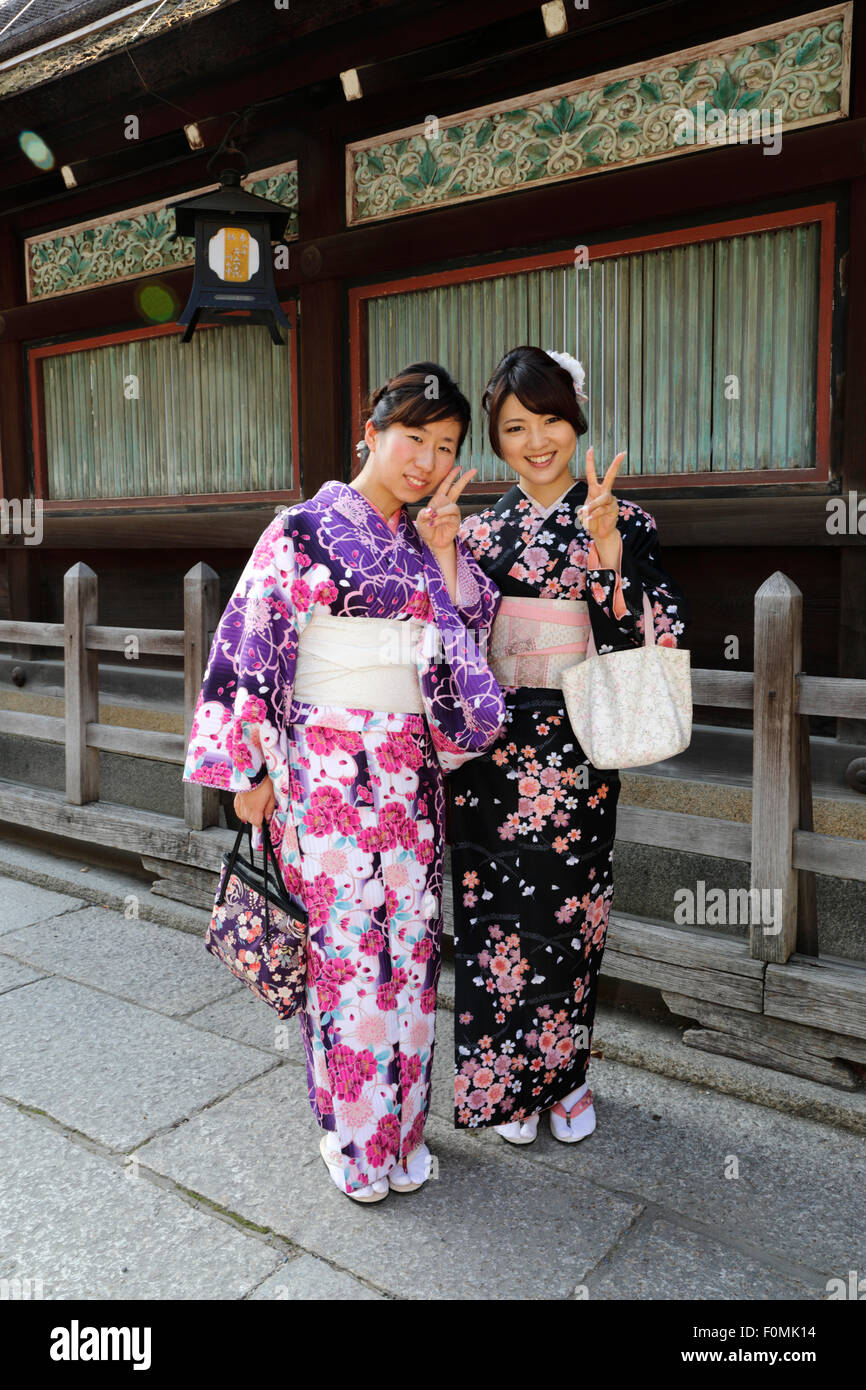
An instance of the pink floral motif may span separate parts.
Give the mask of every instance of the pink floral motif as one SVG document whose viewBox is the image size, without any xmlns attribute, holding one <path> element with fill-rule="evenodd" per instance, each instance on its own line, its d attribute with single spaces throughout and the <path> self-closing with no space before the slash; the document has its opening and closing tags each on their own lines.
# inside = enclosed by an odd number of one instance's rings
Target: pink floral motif
<svg viewBox="0 0 866 1390">
<path fill-rule="evenodd" d="M 333 1114 L 334 1112 L 330 1092 L 322 1087 L 316 1087 L 316 1096 L 317 1104 L 322 1114 Z"/>
<path fill-rule="evenodd" d="M 400 1124 L 396 1116 L 392 1114 L 386 1114 L 380 1118 L 375 1133 L 366 1141 L 365 1148 L 366 1155 L 369 1161 L 374 1168 L 382 1167 L 392 1155 L 396 1156 L 399 1152 L 400 1144 Z"/>
<path fill-rule="evenodd" d="M 400 612 L 421 621 L 430 621 L 433 616 L 433 612 L 429 596 L 425 589 L 412 594 Z"/>
<path fill-rule="evenodd" d="M 329 579 L 316 585 L 312 592 L 312 598 L 313 602 L 326 606 L 330 605 L 338 598 L 338 590 L 333 580 Z"/>
<path fill-rule="evenodd" d="M 307 833 L 318 836 L 328 835 L 335 832 L 348 836 L 354 835 L 360 829 L 360 816 L 357 808 L 347 803 L 338 789 L 330 784 L 314 789 L 310 799 L 310 806 L 305 813 L 303 825 Z"/>
<path fill-rule="evenodd" d="M 356 1101 L 360 1096 L 364 1083 L 376 1075 L 377 1066 L 374 1054 L 367 1049 L 357 1052 L 346 1044 L 336 1044 L 326 1055 L 328 1075 L 331 1082 L 332 1089 L 340 1100 Z"/>
<path fill-rule="evenodd" d="M 321 1006 L 324 1010 L 332 1011 L 339 1006 L 341 987 L 344 983 L 353 979 L 357 972 L 356 966 L 349 960 L 336 957 L 330 957 L 317 960 L 315 981 Z"/>
<path fill-rule="evenodd" d="M 312 599 L 312 593 L 310 587 L 304 579 L 295 579 L 291 585 L 291 599 L 294 606 L 299 612 L 306 612 L 311 605 Z"/>
<path fill-rule="evenodd" d="M 422 1110 L 415 1117 L 411 1125 L 403 1146 L 402 1154 L 407 1157 L 423 1142 L 423 1134 L 425 1119 L 425 1115 Z"/>
<path fill-rule="evenodd" d="M 411 1086 L 417 1082 L 421 1074 L 421 1060 L 417 1053 L 407 1056 L 402 1050 L 399 1055 L 400 1076 L 401 1086 L 404 1092 L 409 1090 Z"/>
<path fill-rule="evenodd" d="M 238 771 L 245 772 L 253 767 L 253 761 L 249 748 L 244 739 L 241 724 L 233 724 L 226 735 L 226 749 Z"/>
<path fill-rule="evenodd" d="M 411 953 L 411 960 L 416 963 L 421 963 L 431 958 L 434 950 L 433 943 L 429 935 L 423 937 L 413 945 Z"/>
<path fill-rule="evenodd" d="M 406 767 L 416 771 L 422 764 L 423 758 L 417 741 L 408 734 L 390 734 L 385 742 L 377 751 L 377 759 L 385 772 L 396 773 Z"/>
<path fill-rule="evenodd" d="M 385 947 L 385 939 L 382 933 L 377 929 L 369 929 L 363 932 L 359 940 L 359 949 L 363 954 L 374 956 L 379 955 Z"/>
</svg>

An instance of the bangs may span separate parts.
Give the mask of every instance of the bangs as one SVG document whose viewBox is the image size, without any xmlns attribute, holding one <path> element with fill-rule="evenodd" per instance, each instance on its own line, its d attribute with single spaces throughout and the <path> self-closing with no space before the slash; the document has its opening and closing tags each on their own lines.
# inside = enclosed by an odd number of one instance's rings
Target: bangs
<svg viewBox="0 0 866 1390">
<path fill-rule="evenodd" d="M 580 404 L 575 395 L 573 379 L 563 367 L 539 348 L 524 346 L 506 353 L 491 378 L 484 395 L 483 405 L 488 414 L 488 433 L 492 447 L 498 456 L 503 457 L 499 441 L 499 421 L 505 401 L 512 393 L 526 410 L 536 415 L 555 415 L 569 422 L 577 435 L 586 433 L 588 426 Z"/>
</svg>

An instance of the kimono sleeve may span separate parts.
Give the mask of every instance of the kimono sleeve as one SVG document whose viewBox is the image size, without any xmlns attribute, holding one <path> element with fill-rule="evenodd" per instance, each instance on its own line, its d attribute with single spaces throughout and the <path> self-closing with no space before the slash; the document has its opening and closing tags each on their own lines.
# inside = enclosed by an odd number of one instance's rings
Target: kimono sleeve
<svg viewBox="0 0 866 1390">
<path fill-rule="evenodd" d="M 690 609 L 685 596 L 663 566 L 656 525 L 653 516 L 630 503 L 626 515 L 619 518 L 617 524 L 620 540 L 619 570 L 601 567 L 595 543 L 590 546 L 587 568 L 587 599 L 594 638 L 598 652 L 643 645 L 645 623 L 642 594 L 646 592 L 652 604 L 655 639 L 658 645 L 680 647 L 690 616 Z"/>
<path fill-rule="evenodd" d="M 422 697 L 432 741 L 442 768 L 447 772 L 487 750 L 497 738 L 505 722 L 504 696 L 486 661 L 489 634 L 500 600 L 499 590 L 479 567 L 469 549 L 457 540 L 457 598 L 452 602 L 442 570 L 429 548 L 422 541 L 422 552 L 431 614 L 424 640 L 418 646 L 418 668 Z"/>
<path fill-rule="evenodd" d="M 265 771 L 276 770 L 285 738 L 300 632 L 310 613 L 310 587 L 297 571 L 293 541 L 284 532 L 285 514 L 280 515 L 261 534 L 217 626 L 195 710 L 182 780 L 237 792 L 249 790 Z"/>
</svg>

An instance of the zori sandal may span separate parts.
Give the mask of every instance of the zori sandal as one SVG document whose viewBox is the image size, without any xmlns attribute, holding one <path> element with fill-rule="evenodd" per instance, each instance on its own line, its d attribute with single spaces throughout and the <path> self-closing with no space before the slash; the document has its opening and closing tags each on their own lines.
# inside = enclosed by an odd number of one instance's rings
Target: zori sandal
<svg viewBox="0 0 866 1390">
<path fill-rule="evenodd" d="M 583 1096 L 573 1104 L 570 1110 L 566 1110 L 562 1102 L 557 1103 L 549 1110 L 551 1132 L 556 1139 L 564 1143 L 575 1143 L 591 1134 L 596 1127 L 596 1119 L 593 1103 L 593 1095 L 588 1086 Z M 591 1111 L 579 1128 L 575 1127 L 575 1120 L 587 1110 Z"/>
<path fill-rule="evenodd" d="M 371 1184 L 368 1191 L 355 1193 L 347 1192 L 345 1186 L 345 1172 L 342 1162 L 336 1158 L 328 1148 L 328 1132 L 320 1140 L 320 1153 L 329 1170 L 332 1178 L 339 1190 L 356 1202 L 363 1203 L 370 1203 L 377 1202 L 387 1197 L 390 1189 L 386 1178 L 380 1179 Z"/>
</svg>

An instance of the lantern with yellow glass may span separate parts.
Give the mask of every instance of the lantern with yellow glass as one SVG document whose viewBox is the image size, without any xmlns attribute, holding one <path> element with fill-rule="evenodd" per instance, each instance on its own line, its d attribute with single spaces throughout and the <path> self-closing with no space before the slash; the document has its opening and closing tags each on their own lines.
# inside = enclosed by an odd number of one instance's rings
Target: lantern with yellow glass
<svg viewBox="0 0 866 1390">
<path fill-rule="evenodd" d="M 285 242 L 285 231 L 290 213 L 286 207 L 253 194 L 241 187 L 241 173 L 231 168 L 223 170 L 219 190 L 166 204 L 175 209 L 176 237 L 195 236 L 194 280 L 189 299 L 177 322 L 185 328 L 182 341 L 189 342 L 198 323 L 224 321 L 229 314 L 232 322 L 266 324 L 276 345 L 286 345 L 279 329 L 290 325 L 277 296 L 273 273 L 272 242 Z"/>
</svg>

